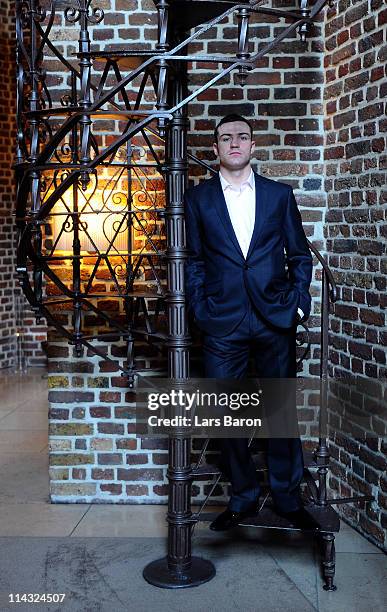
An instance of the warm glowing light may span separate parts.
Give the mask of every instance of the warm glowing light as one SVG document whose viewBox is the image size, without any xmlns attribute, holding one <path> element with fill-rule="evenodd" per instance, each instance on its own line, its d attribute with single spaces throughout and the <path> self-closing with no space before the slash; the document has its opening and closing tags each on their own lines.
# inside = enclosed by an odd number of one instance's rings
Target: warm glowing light
<svg viewBox="0 0 387 612">
<path fill-rule="evenodd" d="M 74 215 L 73 192 L 69 190 L 65 193 L 60 201 L 55 204 L 50 217 L 52 224 L 52 240 L 56 251 L 73 252 L 74 224 L 78 222 L 79 239 L 81 246 L 81 253 L 100 252 L 106 252 L 113 241 L 113 246 L 110 253 L 127 252 L 129 246 L 128 241 L 129 237 L 128 228 L 130 221 L 130 216 L 127 209 L 127 201 L 123 193 L 117 198 L 112 197 L 105 203 L 102 198 L 102 193 L 97 190 L 88 189 L 85 193 L 78 189 L 78 216 Z"/>
</svg>

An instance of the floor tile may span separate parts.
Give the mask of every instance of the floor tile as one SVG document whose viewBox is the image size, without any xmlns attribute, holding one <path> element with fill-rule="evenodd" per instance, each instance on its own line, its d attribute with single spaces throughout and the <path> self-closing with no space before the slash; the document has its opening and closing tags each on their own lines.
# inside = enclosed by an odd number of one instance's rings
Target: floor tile
<svg viewBox="0 0 387 612">
<path fill-rule="evenodd" d="M 322 583 L 319 577 L 319 570 L 320 560 L 315 547 L 313 540 L 303 540 L 303 548 L 295 547 L 293 542 L 287 539 L 280 547 L 271 546 L 269 543 L 264 546 L 265 551 L 270 555 L 293 582 L 304 594 L 308 599 L 310 603 L 317 607 L 317 589 L 321 587 Z"/>
<path fill-rule="evenodd" d="M 317 554 L 317 548 L 313 539 L 298 532 L 290 532 L 286 534 L 281 531 L 259 529 L 239 528 L 230 532 L 216 533 L 209 529 L 209 523 L 199 523 L 194 532 L 194 541 L 207 539 L 212 540 L 212 545 L 217 546 L 222 542 L 226 545 L 227 541 L 232 544 L 237 554 L 242 547 L 248 544 L 255 545 L 265 552 L 288 577 L 303 593 L 312 606 L 317 607 L 317 589 L 323 584 L 318 575 L 318 570 L 320 561 Z"/>
<path fill-rule="evenodd" d="M 0 431 L 11 430 L 16 430 L 20 431 L 24 430 L 33 431 L 48 431 L 48 410 L 46 405 L 45 410 L 33 408 L 28 410 L 23 406 L 2 417 L 0 415 Z"/>
<path fill-rule="evenodd" d="M 379 554 L 384 555 L 383 551 L 369 541 L 354 529 L 341 521 L 341 528 L 335 539 L 335 548 L 337 553 L 360 553 Z"/>
<path fill-rule="evenodd" d="M 21 431 L 0 431 L 0 454 L 8 451 L 12 452 L 17 448 L 20 453 L 40 452 L 47 444 L 48 435 L 47 432 L 35 431 L 37 432 Z"/>
<path fill-rule="evenodd" d="M 88 509 L 88 505 L 51 505 L 47 503 L 22 503 L 11 504 L 1 503 L 0 536 L 25 536 L 36 537 L 69 536 Z"/>
<path fill-rule="evenodd" d="M 0 405 L 0 420 L 11 413 L 18 408 L 18 405 L 12 405 L 10 406 L 9 404 L 5 405 L 1 405 L 1 402 Z"/>
<path fill-rule="evenodd" d="M 384 555 L 372 554 L 342 553 L 336 555 L 336 572 L 335 583 L 338 591 L 332 592 L 326 592 L 320 588 L 318 592 L 319 612 L 382 612 L 386 609 L 387 595 L 387 563 Z"/>
<path fill-rule="evenodd" d="M 48 393 L 47 389 L 25 388 L 19 389 L 21 388 L 16 387 L 5 390 L 2 387 L 0 382 L 0 404 L 2 408 L 2 411 L 14 409 L 21 407 L 27 410 L 31 409 L 38 409 L 41 407 L 47 407 L 48 403 Z"/>
<path fill-rule="evenodd" d="M 158 505 L 93 505 L 77 527 L 75 531 L 72 535 L 74 537 L 167 537 L 167 528 L 166 517 L 167 507 Z"/>
<path fill-rule="evenodd" d="M 0 482 L 2 483 L 0 489 L 0 504 L 5 503 L 49 502 L 48 458 L 48 453 L 0 453 Z"/>
<path fill-rule="evenodd" d="M 0 419 L 7 414 L 12 412 L 17 409 L 21 408 L 27 404 L 28 400 L 24 397 L 22 399 L 14 397 L 10 394 L 6 396 L 3 395 L 0 389 Z"/>
</svg>

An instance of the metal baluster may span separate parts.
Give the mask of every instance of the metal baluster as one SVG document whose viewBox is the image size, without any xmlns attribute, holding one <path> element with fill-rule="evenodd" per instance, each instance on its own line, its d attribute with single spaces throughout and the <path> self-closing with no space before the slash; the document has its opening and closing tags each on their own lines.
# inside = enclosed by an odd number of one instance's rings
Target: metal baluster
<svg viewBox="0 0 387 612">
<path fill-rule="evenodd" d="M 306 42 L 307 37 L 310 33 L 311 28 L 311 24 L 309 22 L 305 22 L 301 25 L 300 25 L 298 29 L 300 37 L 302 42 Z M 300 11 L 302 16 L 307 18 L 310 14 L 310 10 L 308 7 L 308 0 L 300 0 Z"/>
<path fill-rule="evenodd" d="M 335 537 L 333 533 L 326 533 L 321 536 L 323 548 L 323 559 L 322 563 L 323 567 L 323 572 L 325 583 L 322 588 L 327 591 L 335 591 L 337 588 L 333 583 L 335 572 Z"/>
<path fill-rule="evenodd" d="M 158 41 L 155 48 L 161 53 L 168 51 L 169 47 L 168 38 L 169 4 L 168 0 L 161 0 L 157 3 L 158 19 Z M 168 106 L 167 102 L 168 82 L 168 65 L 167 60 L 161 59 L 157 62 L 158 70 L 157 99 L 155 107 L 159 110 L 167 110 Z M 161 137 L 165 136 L 165 118 L 159 118 L 158 123 L 159 133 Z"/>
<path fill-rule="evenodd" d="M 242 8 L 237 12 L 238 26 L 238 48 L 237 55 L 238 59 L 248 60 L 250 56 L 248 49 L 249 43 L 249 23 L 251 12 L 246 8 Z M 246 85 L 247 75 L 249 70 L 247 67 L 241 66 L 239 68 L 239 72 L 237 76 L 238 81 L 241 86 Z"/>
<path fill-rule="evenodd" d="M 127 181 L 127 216 L 127 254 L 126 277 L 126 293 L 133 292 L 133 286 L 134 282 L 133 273 L 133 259 L 132 255 L 133 243 L 133 238 L 132 234 L 133 228 L 132 221 L 133 217 L 131 213 L 132 209 L 132 155 L 133 153 L 130 139 L 126 145 Z M 132 334 L 133 318 L 133 306 L 136 298 L 132 295 L 131 297 L 125 297 L 124 304 L 128 334 L 127 343 L 127 356 L 126 363 L 128 383 L 131 389 L 134 384 L 134 339 Z"/>
<path fill-rule="evenodd" d="M 90 82 L 92 62 L 88 54 L 90 53 L 91 43 L 88 29 L 89 23 L 94 25 L 98 24 L 102 21 L 104 14 L 101 8 L 91 8 L 91 0 L 79 0 L 79 5 L 77 8 L 71 7 L 66 8 L 65 13 L 66 20 L 72 23 L 80 22 L 80 30 L 78 42 L 78 51 L 81 57 L 80 62 L 80 92 L 79 105 L 86 111 L 92 106 L 91 95 L 91 82 Z M 81 117 L 79 121 L 80 137 L 80 164 L 88 168 L 90 161 L 90 144 L 91 128 L 92 122 L 89 114 L 85 113 Z M 85 191 L 90 181 L 88 170 L 86 169 L 80 174 L 80 184 Z"/>
<path fill-rule="evenodd" d="M 320 372 L 320 430 L 319 443 L 316 453 L 317 464 L 319 465 L 318 470 L 319 489 L 318 504 L 323 506 L 327 505 L 327 474 L 328 470 L 329 454 L 327 446 L 326 430 L 327 424 L 328 368 L 329 310 L 329 283 L 327 275 L 324 269 L 322 271 L 322 302 L 321 325 L 321 349 Z"/>
<path fill-rule="evenodd" d="M 81 260 L 80 256 L 81 252 L 80 229 L 80 223 L 78 201 L 79 196 L 78 191 L 78 187 L 75 183 L 72 188 L 73 192 L 73 254 L 74 256 L 72 261 L 73 275 L 73 289 L 74 293 L 73 310 L 73 322 L 76 357 L 82 357 L 82 345 L 80 341 L 82 333 L 81 330 L 81 319 L 82 307 L 79 295 L 81 291 Z"/>
<path fill-rule="evenodd" d="M 91 62 L 90 57 L 82 56 L 80 61 L 81 83 L 81 88 L 79 104 L 86 110 L 91 106 L 90 87 L 90 82 Z M 89 115 L 86 114 L 81 117 L 80 124 L 80 163 L 87 167 L 90 160 L 90 142 L 91 120 Z M 80 36 L 78 41 L 79 53 L 90 53 L 90 39 L 88 29 L 87 13 L 89 6 L 87 0 L 80 0 Z M 80 178 L 80 183 L 85 191 L 90 180 L 88 172 L 82 172 Z"/>
</svg>

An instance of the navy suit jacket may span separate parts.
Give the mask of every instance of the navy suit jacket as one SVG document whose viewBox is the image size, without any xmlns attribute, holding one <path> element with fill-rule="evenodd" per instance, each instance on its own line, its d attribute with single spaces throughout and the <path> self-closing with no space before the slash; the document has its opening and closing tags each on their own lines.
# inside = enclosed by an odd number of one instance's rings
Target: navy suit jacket
<svg viewBox="0 0 387 612">
<path fill-rule="evenodd" d="M 219 175 L 185 191 L 186 245 L 189 252 L 185 265 L 185 288 L 188 305 L 192 311 L 198 327 L 208 334 L 219 337 L 231 333 L 241 321 L 246 312 L 249 299 L 268 323 L 280 328 L 291 328 L 295 323 L 299 306 L 307 319 L 310 313 L 311 300 L 309 290 L 312 274 L 312 259 L 303 228 L 300 214 L 291 188 L 287 185 L 265 178 L 255 173 L 256 205 L 255 224 L 247 258 L 242 253 L 229 216 L 219 177 Z"/>
</svg>

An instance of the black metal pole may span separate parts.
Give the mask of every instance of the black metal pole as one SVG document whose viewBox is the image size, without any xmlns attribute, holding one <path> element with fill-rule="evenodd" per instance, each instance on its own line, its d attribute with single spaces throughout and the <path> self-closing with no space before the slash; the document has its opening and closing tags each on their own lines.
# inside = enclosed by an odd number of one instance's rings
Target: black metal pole
<svg viewBox="0 0 387 612">
<path fill-rule="evenodd" d="M 329 458 L 329 453 L 327 445 L 326 430 L 327 426 L 328 364 L 328 345 L 329 323 L 329 282 L 324 268 L 322 271 L 322 293 L 321 300 L 322 304 L 321 325 L 321 343 L 320 374 L 320 422 L 319 443 L 316 452 L 316 457 L 318 468 L 319 493 L 318 498 L 318 504 L 322 506 L 327 505 L 327 478 Z"/>
<path fill-rule="evenodd" d="M 168 125 L 166 138 L 166 213 L 167 255 L 167 275 L 168 283 L 167 306 L 169 330 L 168 343 L 168 365 L 169 377 L 183 382 L 189 377 L 189 340 L 187 329 L 184 289 L 184 275 L 185 241 L 183 195 L 186 184 L 187 168 L 186 134 L 188 121 L 186 115 L 186 106 L 183 106 Z M 197 586 L 208 581 L 215 576 L 215 568 L 211 562 L 191 555 L 191 537 L 192 527 L 191 494 L 192 475 L 190 459 L 191 439 L 184 431 L 176 429 L 169 439 L 169 462 L 167 476 L 169 481 L 168 520 L 168 553 L 166 557 L 155 561 L 146 566 L 143 573 L 144 578 L 153 585 L 164 588 L 180 588 Z M 171 81 L 172 93 L 175 103 L 185 98 L 186 74 L 180 69 Z"/>
</svg>

